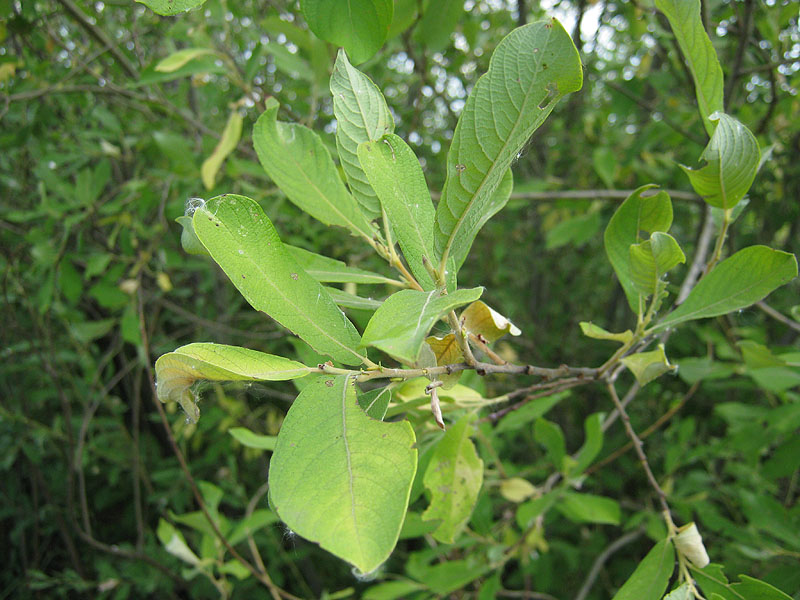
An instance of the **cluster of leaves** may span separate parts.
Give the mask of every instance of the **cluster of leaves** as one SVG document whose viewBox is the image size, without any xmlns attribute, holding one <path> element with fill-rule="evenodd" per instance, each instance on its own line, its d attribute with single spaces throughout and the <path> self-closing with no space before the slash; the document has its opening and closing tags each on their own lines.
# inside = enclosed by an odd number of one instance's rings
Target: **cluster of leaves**
<svg viewBox="0 0 800 600">
<path fill-rule="evenodd" d="M 794 257 L 754 242 L 723 260 L 732 223 L 757 242 L 743 204 L 760 164 L 759 142 L 742 123 L 723 112 L 721 69 L 695 3 L 657 2 L 672 26 L 695 84 L 703 127 L 710 136 L 699 170 L 686 169 L 692 187 L 713 209 L 707 220 L 717 243 L 696 286 L 678 290 L 665 279 L 688 257 L 677 240 L 689 240 L 692 218 L 674 220 L 669 193 L 636 189 L 612 215 L 602 241 L 637 323 L 619 334 L 582 321 L 580 330 L 589 338 L 622 344 L 610 357 L 585 344 L 586 353 L 572 353 L 558 322 L 600 318 L 570 298 L 525 360 L 603 364 L 598 368 L 546 368 L 520 363 L 511 347 L 498 339 L 521 330 L 480 300 L 483 293 L 526 330 L 529 295 L 515 291 L 518 260 L 531 251 L 495 240 L 514 240 L 525 223 L 487 221 L 505 206 L 514 215 L 510 166 L 524 175 L 519 191 L 533 173 L 522 151 L 536 128 L 552 127 L 550 135 L 569 131 L 574 94 L 561 116 L 545 120 L 561 98 L 581 85 L 581 65 L 570 37 L 555 20 L 517 28 L 496 47 L 455 126 L 427 133 L 415 154 L 420 103 L 403 112 L 391 102 L 393 71 L 374 62 L 374 83 L 339 51 L 329 83 L 330 46 L 289 20 L 268 16 L 262 25 L 280 41 L 241 42 L 250 59 L 175 25 L 192 43 L 143 70 L 131 90 L 168 81 L 192 96 L 203 90 L 203 110 L 214 105 L 223 117 L 218 140 L 192 145 L 140 117 L 134 134 L 118 108 L 63 104 L 42 120 L 15 110 L 27 92 L 23 82 L 7 118 L 31 127 L 9 134 L 7 143 L 34 155 L 40 203 L 8 212 L 10 304 L 23 308 L 13 330 L 33 329 L 34 337 L 9 346 L 12 356 L 27 357 L 4 372 L 28 379 L 45 372 L 52 385 L 26 384 L 42 398 L 34 410 L 3 413 L 7 469 L 31 468 L 30 486 L 67 499 L 59 520 L 47 524 L 68 549 L 74 546 L 70 530 L 100 556 L 93 565 L 96 585 L 72 551 L 72 566 L 59 575 L 24 547 L 39 512 L 26 513 L 14 532 L 29 587 L 103 592 L 168 588 L 170 571 L 151 558 L 164 550 L 183 565 L 194 595 L 313 594 L 300 573 L 325 573 L 324 587 L 349 584 L 340 564 L 300 541 L 294 557 L 270 530 L 279 520 L 363 572 L 373 571 L 400 545 L 379 576 L 402 572 L 394 581 L 361 586 L 366 598 L 427 597 L 459 592 L 493 598 L 503 587 L 530 587 L 558 595 L 568 592 L 555 572 L 587 573 L 594 557 L 635 542 L 643 556 L 656 543 L 634 571 L 631 555 L 607 565 L 608 587 L 618 598 L 661 598 L 678 566 L 671 598 L 691 597 L 693 578 L 708 597 L 786 597 L 763 580 L 729 584 L 719 564 L 703 568 L 693 528 L 677 529 L 650 506 L 652 491 L 633 460 L 618 459 L 626 478 L 599 467 L 618 456 L 603 447 L 623 446 L 625 433 L 612 430 L 613 404 L 601 412 L 585 403 L 600 383 L 634 376 L 633 391 L 647 385 L 629 408 L 631 421 L 649 423 L 648 408 L 664 413 L 653 428 L 664 426 L 702 385 L 704 393 L 721 395 L 710 422 L 703 408 L 673 420 L 656 451 L 647 450 L 676 520 L 698 522 L 714 560 L 724 562 L 729 573 L 752 573 L 792 593 L 791 557 L 798 551 L 791 502 L 796 471 L 797 354 L 772 345 L 763 323 L 748 330 L 699 323 L 689 334 L 675 333 L 669 354 L 677 359 L 681 381 L 658 377 L 674 369 L 661 345 L 682 322 L 727 315 L 762 299 L 797 274 Z M 348 2 L 362 17 L 376 20 L 348 30 L 322 2 L 301 2 L 303 18 L 318 37 L 345 47 L 356 64 L 402 31 L 406 54 L 436 55 L 460 17 L 454 8 L 445 19 L 417 2 Z M 185 407 L 187 423 L 174 423 L 191 468 L 210 481 L 197 482 L 201 511 L 188 512 L 190 499 L 162 433 L 140 439 L 151 338 L 165 352 L 176 345 L 171 337 L 240 342 L 246 336 L 260 350 L 195 342 L 160 357 L 157 395 Z M 603 204 L 553 206 L 541 210 L 547 248 L 597 243 Z M 269 315 L 309 345 L 283 341 L 283 332 L 250 315 L 205 260 L 182 258 L 165 218 L 182 212 L 198 181 L 208 190 L 236 191 L 205 201 L 192 199 L 181 218 L 183 249 L 211 256 L 250 306 Z M 60 155 L 50 141 L 19 143 L 67 111 L 104 128 L 87 128 L 81 151 Z M 120 546 L 102 511 L 125 504 L 126 495 L 97 484 L 120 479 L 133 455 L 135 511 L 128 516 L 136 533 Z M 258 403 L 217 382 L 291 381 L 300 391 L 281 424 L 283 409 Z M 309 127 L 277 119 L 282 109 L 292 120 L 313 112 L 322 101 L 337 123 L 335 144 Z M 258 96 L 260 58 L 286 76 L 283 102 Z M 171 114 L 174 124 L 199 122 L 164 98 L 132 91 L 126 101 Z M 589 157 L 595 177 L 611 188 L 628 165 L 601 151 Z M 159 577 L 119 576 L 112 559 L 162 570 Z M 67 449 L 69 476 L 43 473 L 40 466 Z M 612 285 L 569 286 L 571 297 L 590 299 Z M 281 201 L 285 198 L 319 222 L 343 228 L 353 235 L 345 240 Z M 634 167 L 625 182 L 673 181 Z M 256 103 L 260 112 L 247 153 L 246 112 Z M 134 156 L 137 149 L 171 161 L 163 171 Z M 193 322 L 190 330 L 150 311 L 157 306 Z M 39 18 L 35 9 L 15 7 L 14 27 Z M 615 309 L 604 322 L 613 331 L 631 319 Z M 6 181 L 26 192 L 37 189 L 10 169 Z M 435 167 L 434 143 L 449 148 L 443 172 Z M 227 77 L 226 86 L 202 90 L 202 77 Z M 60 417 L 50 422 L 52 390 L 60 390 Z M 270 511 L 261 500 L 268 451 Z M 9 499 L 26 495 L 22 477 L 6 493 Z M 462 25 L 469 46 L 488 39 Z M 234 551 L 248 544 L 259 570 Z M 210 23 L 231 21 L 208 3 Z M 663 316 L 665 298 L 677 297 L 681 306 Z M 243 97 L 229 105 L 228 84 L 241 89 Z M 455 276 L 487 287 L 458 289 Z M 254 157 L 280 190 L 269 190 Z M 199 296 L 185 274 L 204 282 Z M 443 191 L 435 208 L 428 186 Z M 613 544 L 615 525 L 630 530 Z M 205 400 L 202 420 L 196 403 L 200 388 Z M 497 273 L 487 272 L 488 257 L 497 260 Z M 351 262 L 367 246 L 376 252 Z"/>
</svg>

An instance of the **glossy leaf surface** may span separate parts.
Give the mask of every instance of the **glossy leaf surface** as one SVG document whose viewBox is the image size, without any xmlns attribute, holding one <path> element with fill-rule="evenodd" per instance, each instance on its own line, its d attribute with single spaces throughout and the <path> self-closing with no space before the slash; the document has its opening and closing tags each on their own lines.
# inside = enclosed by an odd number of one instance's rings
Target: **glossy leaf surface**
<svg viewBox="0 0 800 600">
<path fill-rule="evenodd" d="M 733 117 L 723 113 L 714 113 L 709 118 L 717 123 L 716 128 L 701 157 L 708 164 L 698 169 L 682 167 L 689 178 L 694 190 L 711 206 L 727 210 L 737 205 L 751 187 L 760 163 L 760 150 L 756 138 L 746 127 Z"/>
<path fill-rule="evenodd" d="M 370 419 L 358 404 L 352 379 L 341 376 L 321 379 L 304 388 L 292 405 L 281 428 L 269 470 L 270 502 L 279 516 L 293 531 L 352 564 L 363 573 L 371 572 L 387 558 L 396 544 L 403 521 L 417 464 L 414 432 L 407 422 L 386 423 Z"/>
<path fill-rule="evenodd" d="M 569 35 L 555 19 L 530 24 L 514 30 L 501 41 L 492 56 L 488 72 L 479 79 L 472 91 L 457 124 L 447 160 L 447 177 L 441 199 L 437 208 L 434 240 L 435 250 L 444 265 L 448 256 L 454 257 L 457 268 L 462 264 L 480 227 L 497 207 L 492 205 L 493 196 L 510 166 L 528 139 L 547 117 L 561 97 L 580 88 L 582 84 L 582 71 L 579 56 Z"/>
<path fill-rule="evenodd" d="M 630 245 L 642 242 L 641 232 L 666 232 L 671 226 L 673 217 L 671 200 L 666 192 L 660 191 L 650 196 L 643 197 L 643 193 L 655 186 L 650 185 L 640 187 L 631 194 L 614 213 L 604 233 L 604 245 L 608 257 L 626 294 L 630 307 L 634 312 L 638 312 L 638 294 L 633 283 L 630 259 Z"/>
<path fill-rule="evenodd" d="M 798 274 L 797 261 L 794 255 L 764 246 L 751 246 L 740 251 L 715 266 L 710 273 L 700 280 L 683 303 L 654 327 L 655 332 L 685 321 L 716 316 L 744 308 L 762 299 L 777 288 L 791 281 Z"/>
<path fill-rule="evenodd" d="M 224 195 L 211 200 L 194 213 L 193 224 L 197 237 L 244 297 L 256 309 L 264 312 L 307 342 L 318 351 L 346 364 L 360 364 L 363 358 L 356 350 L 359 343 L 359 334 L 319 283 L 305 273 L 284 247 L 273 225 L 256 202 L 243 196 Z"/>
</svg>

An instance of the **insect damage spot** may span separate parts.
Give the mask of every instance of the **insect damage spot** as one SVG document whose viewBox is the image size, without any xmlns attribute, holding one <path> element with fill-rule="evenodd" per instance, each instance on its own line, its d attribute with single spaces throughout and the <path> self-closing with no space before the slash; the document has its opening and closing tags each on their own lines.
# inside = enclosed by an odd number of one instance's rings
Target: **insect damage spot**
<svg viewBox="0 0 800 600">
<path fill-rule="evenodd" d="M 333 387 L 334 383 L 334 380 L 326 380 L 325 383 L 326 386 L 329 387 Z"/>
<path fill-rule="evenodd" d="M 558 88 L 557 83 L 553 82 L 546 85 L 547 94 L 538 105 L 539 108 L 543 110 L 547 108 L 556 98 L 558 93 Z M 546 65 L 543 66 L 546 68 Z"/>
<path fill-rule="evenodd" d="M 291 278 L 296 281 L 298 280 L 298 274 L 296 273 L 291 273 Z"/>
</svg>

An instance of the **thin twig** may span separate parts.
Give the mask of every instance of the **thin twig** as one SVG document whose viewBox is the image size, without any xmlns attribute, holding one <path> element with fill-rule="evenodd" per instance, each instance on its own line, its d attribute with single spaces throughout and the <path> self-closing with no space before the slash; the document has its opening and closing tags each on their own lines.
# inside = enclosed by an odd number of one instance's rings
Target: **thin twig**
<svg viewBox="0 0 800 600">
<path fill-rule="evenodd" d="M 796 331 L 800 332 L 800 323 L 797 322 L 787 317 L 767 304 L 763 300 L 756 303 L 757 307 L 769 316 Z"/>
<path fill-rule="evenodd" d="M 595 581 L 604 565 L 611 556 L 622 548 L 633 542 L 643 534 L 643 529 L 636 529 L 625 534 L 610 544 L 595 560 L 580 589 L 574 600 L 584 600 L 589 593 Z"/>
<path fill-rule="evenodd" d="M 610 396 L 622 420 L 628 436 L 632 443 L 650 484 L 656 493 L 663 511 L 667 516 L 671 513 L 666 499 L 666 495 L 654 475 L 651 469 L 646 455 L 643 449 L 643 444 L 630 423 L 630 419 L 618 396 L 615 388 L 612 383 L 608 383 L 607 388 Z"/>
</svg>

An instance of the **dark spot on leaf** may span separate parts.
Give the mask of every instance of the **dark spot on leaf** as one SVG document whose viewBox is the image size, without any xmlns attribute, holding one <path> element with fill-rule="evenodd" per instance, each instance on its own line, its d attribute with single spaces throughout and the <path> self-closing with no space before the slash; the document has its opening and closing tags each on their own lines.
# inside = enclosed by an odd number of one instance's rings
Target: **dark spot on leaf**
<svg viewBox="0 0 800 600">
<path fill-rule="evenodd" d="M 385 438 L 387 437 L 387 434 L 385 433 L 380 437 Z"/>
<path fill-rule="evenodd" d="M 242 275 L 242 279 L 246 279 L 246 277 L 243 273 Z"/>
<path fill-rule="evenodd" d="M 464 172 L 466 169 L 466 165 L 462 164 L 458 163 L 460 164 L 456 164 L 455 168 L 456 170 L 459 174 Z"/>
<path fill-rule="evenodd" d="M 326 380 L 325 383 L 326 386 L 329 387 L 333 387 L 334 383 L 334 380 Z"/>
</svg>

